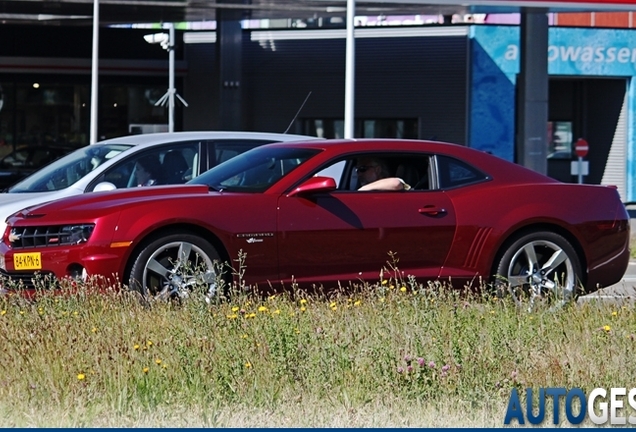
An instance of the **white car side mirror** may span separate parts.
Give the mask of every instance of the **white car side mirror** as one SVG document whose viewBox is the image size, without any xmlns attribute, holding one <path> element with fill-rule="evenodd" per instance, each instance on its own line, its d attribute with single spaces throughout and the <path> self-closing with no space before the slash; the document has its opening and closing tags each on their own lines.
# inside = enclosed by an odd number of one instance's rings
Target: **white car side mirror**
<svg viewBox="0 0 636 432">
<path fill-rule="evenodd" d="M 97 184 L 93 190 L 93 192 L 108 191 L 117 189 L 117 188 L 113 183 L 109 182 L 101 182 Z"/>
</svg>

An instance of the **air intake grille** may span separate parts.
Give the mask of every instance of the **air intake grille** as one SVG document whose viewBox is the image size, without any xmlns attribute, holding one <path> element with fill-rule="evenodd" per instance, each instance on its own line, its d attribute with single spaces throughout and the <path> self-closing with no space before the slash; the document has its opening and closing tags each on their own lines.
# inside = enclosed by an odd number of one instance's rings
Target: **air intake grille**
<svg viewBox="0 0 636 432">
<path fill-rule="evenodd" d="M 80 244 L 88 240 L 94 228 L 94 224 L 88 224 L 84 225 L 43 226 L 33 227 L 13 227 L 8 238 L 13 249 L 40 248 L 55 246 Z"/>
</svg>

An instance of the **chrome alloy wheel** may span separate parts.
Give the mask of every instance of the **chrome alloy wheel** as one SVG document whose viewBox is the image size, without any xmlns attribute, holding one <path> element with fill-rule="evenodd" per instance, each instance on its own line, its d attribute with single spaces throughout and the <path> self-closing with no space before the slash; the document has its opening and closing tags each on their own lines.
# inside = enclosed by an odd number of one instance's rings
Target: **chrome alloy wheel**
<svg viewBox="0 0 636 432">
<path fill-rule="evenodd" d="M 580 269 L 577 256 L 570 244 L 562 237 L 553 233 L 539 233 L 526 236 L 520 239 L 511 246 L 501 260 L 498 273 L 501 280 L 498 284 L 504 284 L 518 306 L 523 306 L 523 300 L 527 300 L 528 311 L 533 310 L 537 302 L 547 300 L 553 308 L 557 308 L 575 299 L 576 290 L 579 279 Z"/>
<path fill-rule="evenodd" d="M 212 258 L 201 247 L 186 241 L 173 241 L 163 245 L 155 250 L 149 257 L 145 263 L 141 280 L 142 286 L 142 292 L 156 299 L 187 298 L 193 290 L 200 288 L 204 289 L 208 298 L 213 297 L 216 293 L 216 275 Z"/>
</svg>

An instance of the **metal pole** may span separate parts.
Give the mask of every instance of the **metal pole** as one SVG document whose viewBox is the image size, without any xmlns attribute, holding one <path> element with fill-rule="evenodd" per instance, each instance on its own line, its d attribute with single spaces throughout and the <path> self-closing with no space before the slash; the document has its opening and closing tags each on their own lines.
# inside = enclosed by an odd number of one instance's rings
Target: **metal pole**
<svg viewBox="0 0 636 432">
<path fill-rule="evenodd" d="M 354 106 L 355 76 L 355 40 L 354 36 L 355 20 L 355 0 L 347 0 L 346 46 L 346 60 L 345 83 L 345 103 L 344 126 L 344 138 L 348 139 L 353 138 L 354 132 L 354 117 L 355 119 Z"/>
<path fill-rule="evenodd" d="M 168 102 L 169 112 L 169 119 L 168 128 L 169 132 L 174 132 L 174 114 L 175 102 L 174 98 L 176 90 L 174 82 L 175 80 L 174 75 L 175 59 L 174 46 L 175 32 L 173 23 L 168 23 L 169 33 L 169 45 L 168 49 L 169 53 L 169 98 Z"/>
<path fill-rule="evenodd" d="M 582 175 L 583 167 L 583 158 L 579 156 L 578 159 L 578 184 L 582 184 L 583 182 L 583 173 Z"/>
<path fill-rule="evenodd" d="M 91 72 L 91 93 L 90 116 L 90 130 L 89 143 L 93 144 L 97 142 L 98 89 L 98 58 L 99 36 L 99 0 L 94 0 L 93 17 L 92 65 Z"/>
</svg>

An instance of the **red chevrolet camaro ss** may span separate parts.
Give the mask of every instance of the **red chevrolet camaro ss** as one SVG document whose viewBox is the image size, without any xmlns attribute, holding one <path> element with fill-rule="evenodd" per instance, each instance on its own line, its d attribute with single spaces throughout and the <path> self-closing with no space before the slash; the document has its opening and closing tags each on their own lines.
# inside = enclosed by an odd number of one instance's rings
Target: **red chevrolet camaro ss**
<svg viewBox="0 0 636 432">
<path fill-rule="evenodd" d="M 158 186 L 86 194 L 28 208 L 10 216 L 0 247 L 0 273 L 29 285 L 35 273 L 50 274 L 57 278 L 102 275 L 153 296 L 183 296 L 192 286 L 204 284 L 211 296 L 215 293 L 219 262 L 235 263 L 239 255 L 245 254 L 245 282 L 262 286 L 290 286 L 291 282 L 329 287 L 363 280 L 374 281 L 393 253 L 402 274 L 415 277 L 417 281 L 442 280 L 459 287 L 479 280 L 539 294 L 559 291 L 573 296 L 619 282 L 629 262 L 629 218 L 615 187 L 565 184 L 495 156 L 460 145 L 413 140 L 359 139 L 270 144 L 253 149 L 216 167 L 181 186 Z M 385 174 L 402 179 L 408 186 L 401 190 L 358 190 L 364 173 L 380 163 Z"/>
</svg>

